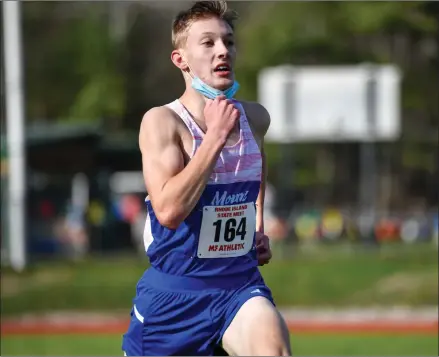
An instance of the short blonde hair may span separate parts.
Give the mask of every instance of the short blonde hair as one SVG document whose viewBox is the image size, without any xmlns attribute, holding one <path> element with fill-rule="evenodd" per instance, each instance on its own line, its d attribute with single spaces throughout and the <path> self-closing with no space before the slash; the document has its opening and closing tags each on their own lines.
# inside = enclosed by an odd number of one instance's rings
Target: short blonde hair
<svg viewBox="0 0 439 357">
<path fill-rule="evenodd" d="M 187 38 L 187 31 L 190 25 L 197 20 L 215 17 L 223 20 L 234 30 L 234 21 L 238 19 L 238 15 L 235 11 L 228 9 L 226 1 L 222 0 L 218 0 L 216 1 L 196 1 L 188 10 L 184 10 L 179 13 L 173 21 L 172 30 L 172 43 L 175 49 L 182 47 L 185 43 Z"/>
</svg>

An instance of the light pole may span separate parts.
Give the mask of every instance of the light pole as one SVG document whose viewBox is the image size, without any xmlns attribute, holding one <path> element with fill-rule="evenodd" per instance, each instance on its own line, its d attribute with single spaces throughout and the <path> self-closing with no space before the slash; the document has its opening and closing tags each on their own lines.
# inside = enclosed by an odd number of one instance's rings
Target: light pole
<svg viewBox="0 0 439 357">
<path fill-rule="evenodd" d="M 6 130 L 9 173 L 8 182 L 8 220 L 9 258 L 12 268 L 17 271 L 22 271 L 26 265 L 26 246 L 25 193 L 26 189 L 25 172 L 25 140 L 24 117 L 23 85 L 22 72 L 20 1 L 3 1 L 4 52 L 6 115 Z"/>
</svg>

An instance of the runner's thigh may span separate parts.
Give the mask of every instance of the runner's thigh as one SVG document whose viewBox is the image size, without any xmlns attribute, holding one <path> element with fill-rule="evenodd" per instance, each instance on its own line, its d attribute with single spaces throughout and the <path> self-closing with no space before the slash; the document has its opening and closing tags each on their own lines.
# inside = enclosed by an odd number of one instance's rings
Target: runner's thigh
<svg viewBox="0 0 439 357">
<path fill-rule="evenodd" d="M 266 298 L 262 296 L 256 296 L 246 301 L 238 311 L 229 326 L 225 331 L 222 340 L 223 347 L 230 355 L 247 356 L 268 356 L 291 355 L 291 350 L 289 340 L 289 335 L 287 327 L 282 317 L 273 304 Z"/>
</svg>

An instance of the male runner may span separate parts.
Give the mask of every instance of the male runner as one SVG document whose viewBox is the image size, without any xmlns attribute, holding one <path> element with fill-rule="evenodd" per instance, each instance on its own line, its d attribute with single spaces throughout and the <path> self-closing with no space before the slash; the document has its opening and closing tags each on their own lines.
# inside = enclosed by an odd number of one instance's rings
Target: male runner
<svg viewBox="0 0 439 357">
<path fill-rule="evenodd" d="M 232 99 L 238 87 L 233 70 L 236 53 L 233 31 L 234 12 L 228 11 L 224 1 L 200 1 L 178 15 L 173 24 L 173 41 L 172 62 L 182 71 L 187 88 L 180 98 L 164 106 L 153 108 L 146 113 L 142 121 L 139 138 L 145 183 L 148 192 L 147 203 L 148 216 L 145 228 L 145 247 L 151 264 L 138 283 L 129 328 L 123 339 L 123 349 L 127 356 L 154 355 L 212 355 L 217 346 L 222 346 L 229 355 L 290 356 L 289 336 L 285 323 L 275 307 L 270 293 L 257 267 L 266 263 L 272 258 L 267 238 L 264 234 L 263 213 L 265 174 L 263 138 L 271 121 L 267 112 L 260 104 L 236 101 Z"/>
</svg>

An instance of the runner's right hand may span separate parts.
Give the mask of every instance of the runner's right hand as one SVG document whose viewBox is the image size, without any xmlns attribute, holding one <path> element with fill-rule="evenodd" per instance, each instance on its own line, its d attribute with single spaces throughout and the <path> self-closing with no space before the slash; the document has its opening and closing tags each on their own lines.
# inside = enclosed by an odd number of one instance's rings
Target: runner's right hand
<svg viewBox="0 0 439 357">
<path fill-rule="evenodd" d="M 218 138 L 225 141 L 234 127 L 236 123 L 240 116 L 239 110 L 237 109 L 233 103 L 224 96 L 220 96 L 212 100 L 207 100 L 204 110 L 204 115 L 207 128 L 207 134 L 213 135 Z"/>
</svg>

